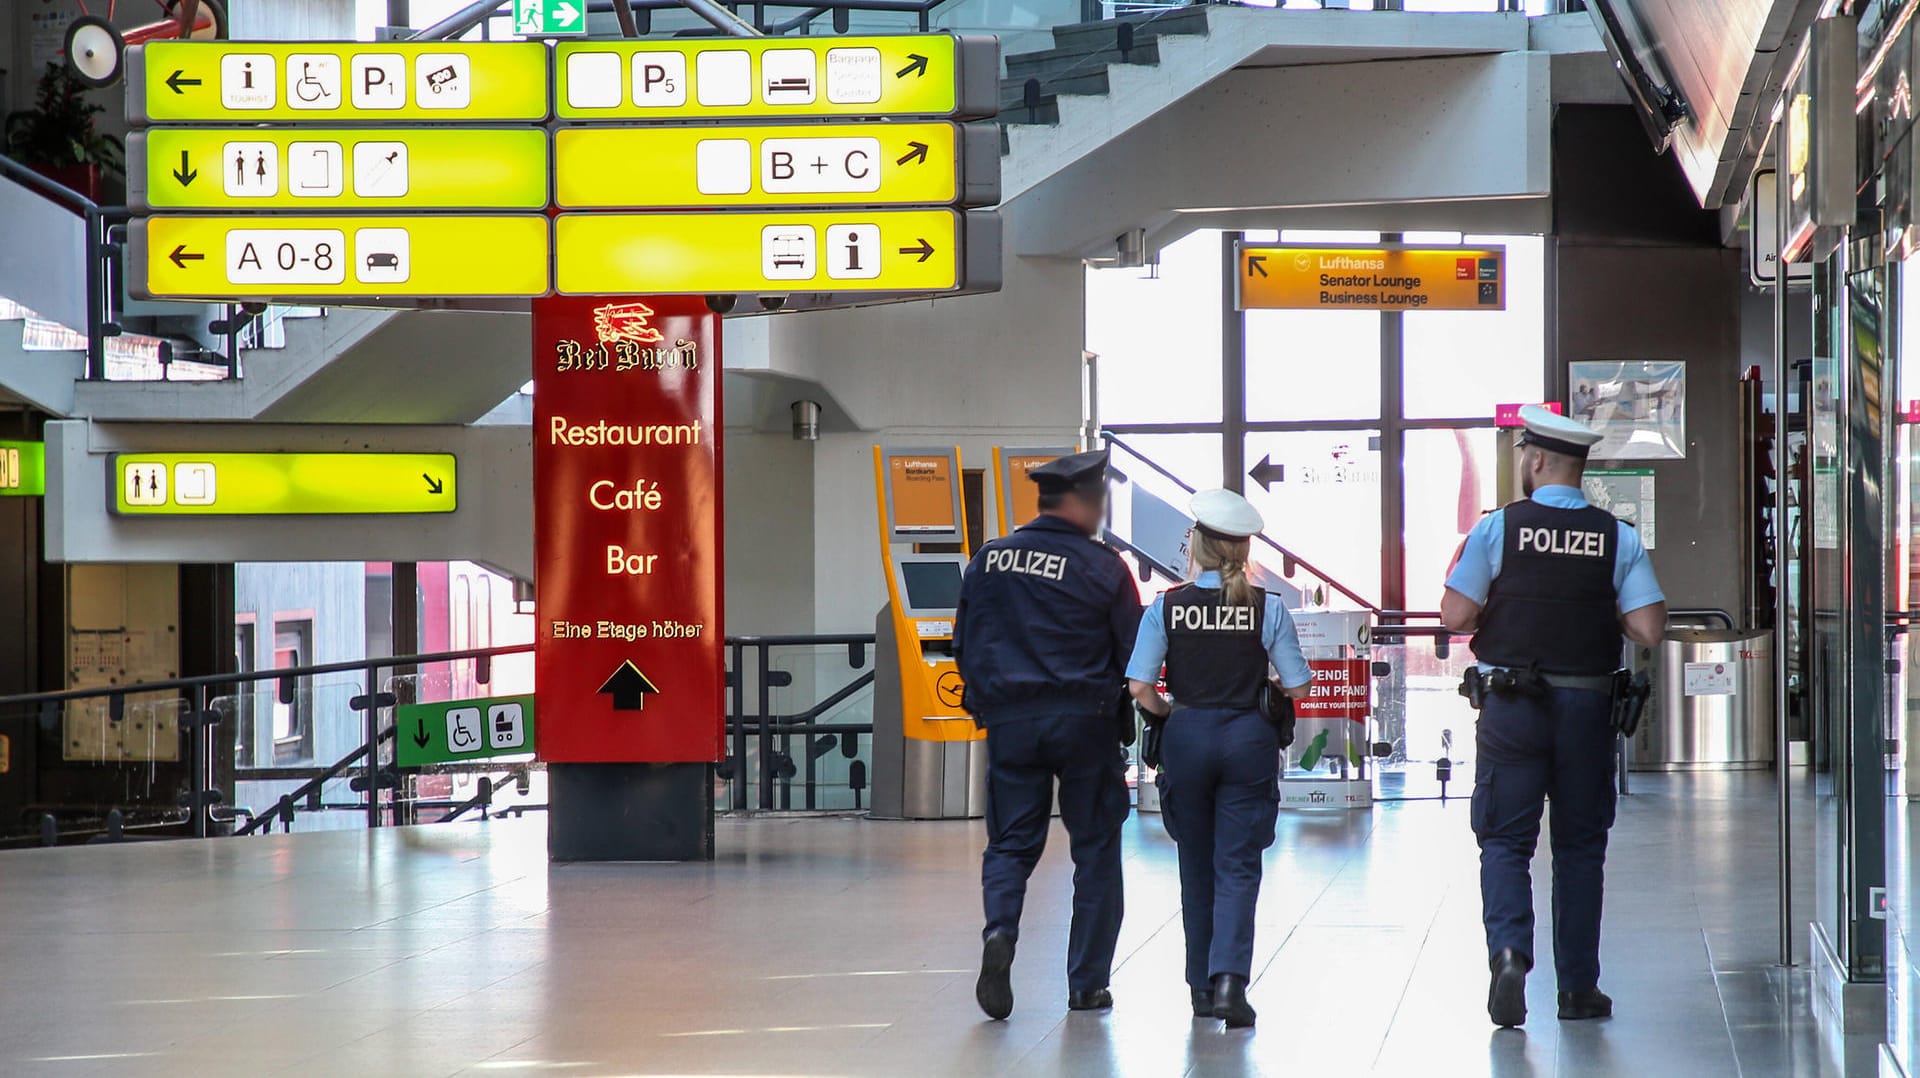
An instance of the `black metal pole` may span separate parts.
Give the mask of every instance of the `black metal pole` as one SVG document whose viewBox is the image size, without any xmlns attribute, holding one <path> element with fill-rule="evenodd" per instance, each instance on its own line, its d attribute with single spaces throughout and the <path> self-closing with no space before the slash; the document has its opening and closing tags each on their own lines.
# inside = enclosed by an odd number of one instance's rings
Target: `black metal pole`
<svg viewBox="0 0 1920 1078">
<path fill-rule="evenodd" d="M 1246 457 L 1245 445 L 1247 416 L 1246 383 L 1245 318 L 1236 301 L 1239 245 L 1244 233 L 1226 232 L 1222 234 L 1221 276 L 1222 484 L 1226 489 L 1245 493 Z"/>
</svg>

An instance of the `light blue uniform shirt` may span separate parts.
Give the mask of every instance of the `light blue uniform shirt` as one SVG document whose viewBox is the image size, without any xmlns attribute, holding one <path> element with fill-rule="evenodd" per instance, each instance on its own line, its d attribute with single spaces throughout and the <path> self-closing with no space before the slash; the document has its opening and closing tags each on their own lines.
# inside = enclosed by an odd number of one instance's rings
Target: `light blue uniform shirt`
<svg viewBox="0 0 1920 1078">
<path fill-rule="evenodd" d="M 1283 685 L 1295 687 L 1307 684 L 1311 678 L 1310 670 L 1299 645 L 1293 620 L 1279 597 L 1271 592 L 1266 594 L 1262 630 L 1262 644 Z M 1151 684 L 1157 682 L 1161 674 L 1168 648 L 1163 595 L 1146 607 L 1126 673 L 1128 678 Z M 1205 571 L 1194 582 L 1202 588 L 1217 588 L 1222 585 L 1218 571 Z"/>
<path fill-rule="evenodd" d="M 1504 510 L 1496 510 L 1483 516 L 1466 538 L 1457 563 L 1446 580 L 1447 588 L 1482 606 L 1487 602 L 1492 581 L 1501 571 L 1504 547 Z M 1664 600 L 1646 550 L 1633 526 L 1619 521 L 1613 580 L 1621 612 L 1629 612 Z M 1562 485 L 1550 485 L 1537 488 L 1531 497 L 1534 502 L 1551 508 L 1578 509 L 1589 505 L 1580 489 Z"/>
</svg>

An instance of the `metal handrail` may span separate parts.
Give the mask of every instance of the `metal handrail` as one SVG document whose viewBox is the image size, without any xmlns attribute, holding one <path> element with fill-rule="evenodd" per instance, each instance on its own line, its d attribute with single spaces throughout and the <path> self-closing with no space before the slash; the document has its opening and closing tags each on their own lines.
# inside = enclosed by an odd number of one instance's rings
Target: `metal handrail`
<svg viewBox="0 0 1920 1078">
<path fill-rule="evenodd" d="M 1379 605 L 1366 599 L 1305 559 L 1292 552 L 1262 532 L 1254 537 L 1297 567 L 1304 569 L 1341 594 L 1377 616 L 1385 613 Z M 1191 494 L 1198 491 L 1179 477 L 1109 430 L 1100 431 L 1101 437 L 1111 445 L 1116 445 L 1160 475 Z"/>
<path fill-rule="evenodd" d="M 124 221 L 130 216 L 126 207 L 104 207 L 83 195 L 5 156 L 0 156 L 0 175 L 82 216 L 85 235 L 85 301 L 87 326 L 81 327 L 87 339 L 85 376 L 89 381 L 105 378 L 105 338 L 120 332 L 112 323 L 107 278 L 115 248 L 108 240 L 106 233 L 110 221 Z"/>
</svg>

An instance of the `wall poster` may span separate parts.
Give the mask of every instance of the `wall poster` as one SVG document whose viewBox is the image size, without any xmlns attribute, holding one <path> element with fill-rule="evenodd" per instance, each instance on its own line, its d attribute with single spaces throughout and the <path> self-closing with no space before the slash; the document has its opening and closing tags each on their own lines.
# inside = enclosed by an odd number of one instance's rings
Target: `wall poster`
<svg viewBox="0 0 1920 1078">
<path fill-rule="evenodd" d="M 1569 414 L 1602 433 L 1602 440 L 1589 455 L 1594 460 L 1678 460 L 1686 457 L 1685 404 L 1685 363 L 1680 361 L 1583 361 L 1568 364 Z"/>
</svg>

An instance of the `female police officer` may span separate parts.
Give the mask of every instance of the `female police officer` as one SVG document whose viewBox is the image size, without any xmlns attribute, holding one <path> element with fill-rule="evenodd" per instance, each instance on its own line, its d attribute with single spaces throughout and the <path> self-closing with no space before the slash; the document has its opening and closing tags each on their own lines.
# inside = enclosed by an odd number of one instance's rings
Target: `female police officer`
<svg viewBox="0 0 1920 1078">
<path fill-rule="evenodd" d="M 1239 494 L 1218 488 L 1195 494 L 1190 507 L 1198 524 L 1191 543 L 1191 563 L 1202 571 L 1192 583 L 1171 590 L 1147 608 L 1127 671 L 1131 693 L 1144 711 L 1168 719 L 1163 735 L 1164 813 L 1177 841 L 1187 953 L 1186 973 L 1196 1017 L 1218 1016 L 1231 1028 L 1252 1026 L 1256 1016 L 1245 995 L 1251 971 L 1254 916 L 1264 851 L 1274 840 L 1280 744 L 1275 728 L 1257 709 L 1271 660 L 1289 697 L 1305 697 L 1310 676 L 1291 618 L 1278 598 L 1251 584 L 1246 576 L 1250 537 L 1264 528 L 1262 516 Z M 1154 688 L 1164 664 L 1171 701 Z"/>
</svg>

